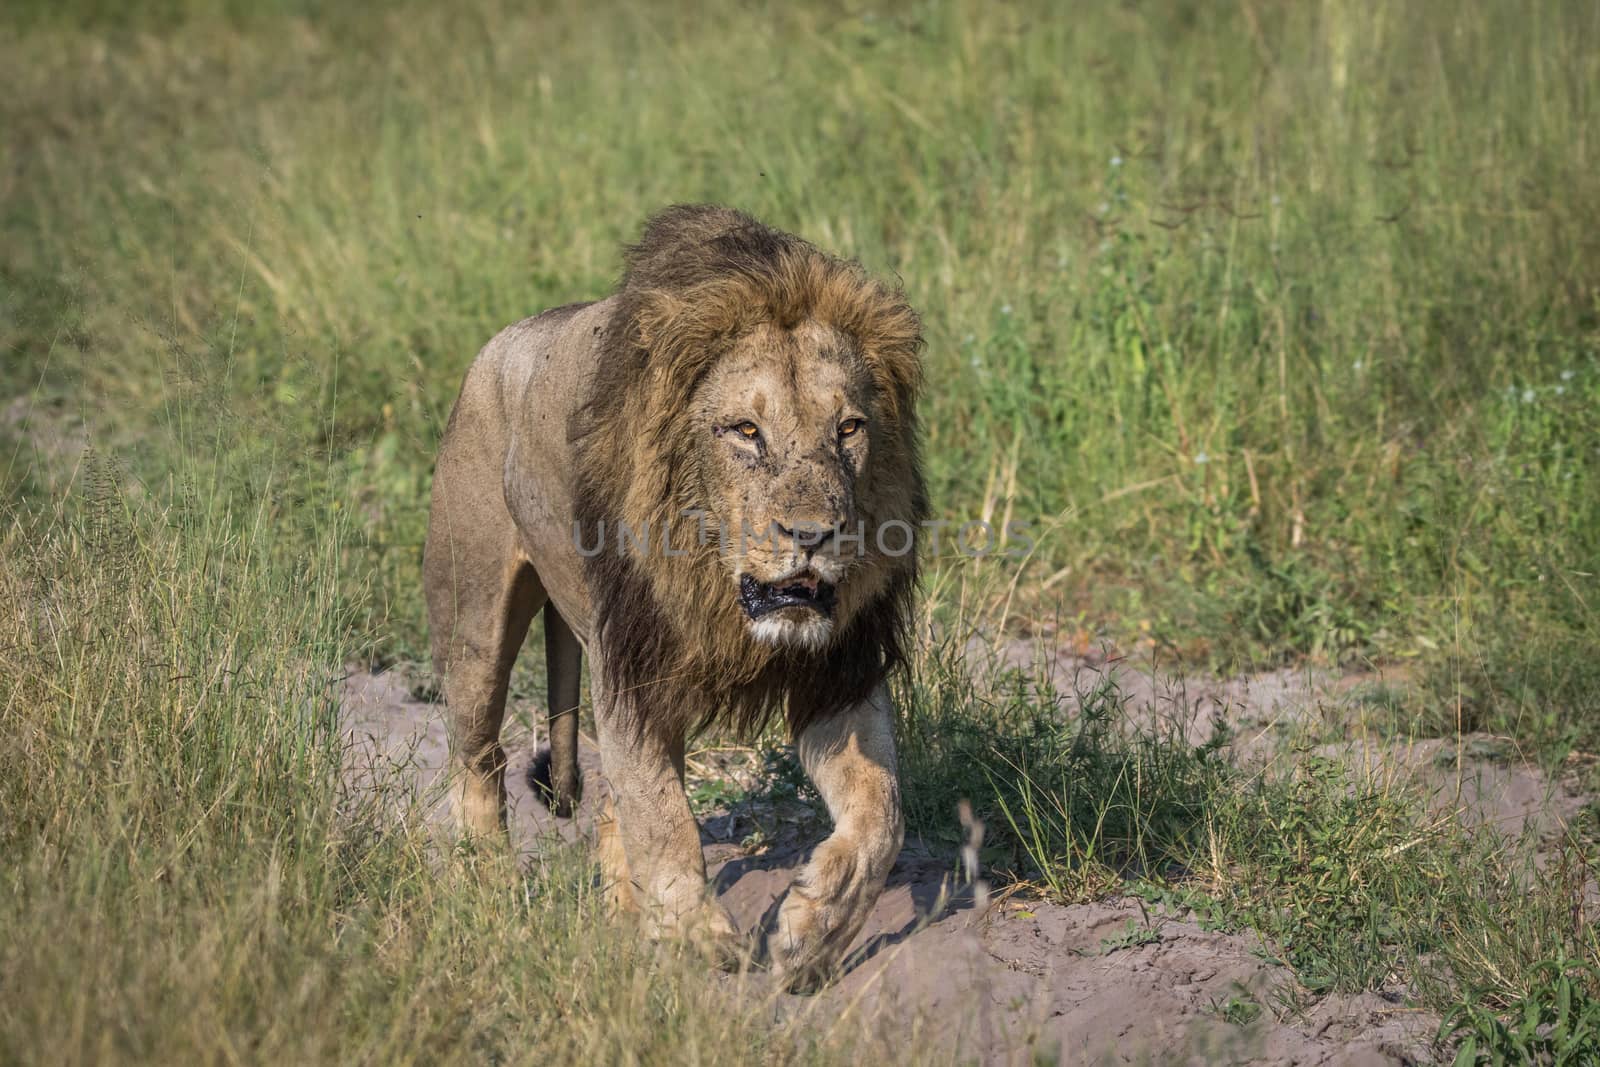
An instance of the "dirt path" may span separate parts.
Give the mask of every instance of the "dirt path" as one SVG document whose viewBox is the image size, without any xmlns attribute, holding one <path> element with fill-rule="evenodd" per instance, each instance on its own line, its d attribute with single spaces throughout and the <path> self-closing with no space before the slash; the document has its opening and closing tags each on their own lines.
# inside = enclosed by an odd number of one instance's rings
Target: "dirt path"
<svg viewBox="0 0 1600 1067">
<path fill-rule="evenodd" d="M 1422 1059 L 1437 1021 L 1376 995 L 1324 998 L 1306 1019 L 1273 1019 L 1270 1006 L 1293 985 L 1285 969 L 1265 961 L 1255 938 L 1203 930 L 1193 922 L 1147 914 L 1134 899 L 1065 907 L 1034 901 L 1010 901 L 979 910 L 969 894 L 960 894 L 931 923 L 926 919 L 939 903 L 946 867 L 915 855 L 901 861 L 858 942 L 848 972 L 819 998 L 823 1018 L 852 1012 L 894 1032 L 930 1037 L 935 1047 L 959 1049 L 963 1058 L 986 1064 L 1077 1063 L 1196 1063 L 1398 1064 Z M 765 910 L 783 891 L 803 852 L 726 864 L 717 879 L 720 896 L 744 928 L 754 930 Z M 1229 1017 L 1230 1005 L 1259 1015 L 1246 1024 Z"/>
<path fill-rule="evenodd" d="M 879 1033 L 923 1040 L 981 1063 L 1081 1062 L 1387 1064 L 1425 1061 L 1437 1020 L 1378 994 L 1325 997 L 1303 1014 L 1281 1009 L 1293 979 L 1248 935 L 1205 931 L 1195 922 L 1147 913 L 1131 898 L 1067 907 L 1038 902 L 998 901 L 980 907 L 969 892 L 952 892 L 949 866 L 909 846 L 854 948 L 848 972 L 817 998 L 780 998 L 781 1009 L 831 1020 L 853 1017 Z M 438 779 L 447 751 L 439 707 L 415 700 L 396 676 L 363 674 L 348 678 L 343 701 L 351 780 L 359 783 L 390 774 L 417 790 L 435 818 L 445 816 Z M 717 820 L 706 820 L 707 858 L 719 896 L 743 928 L 754 933 L 805 857 L 805 847 L 789 841 L 748 853 Z M 528 731 L 509 728 L 511 833 L 519 849 L 534 851 L 545 833 L 576 841 L 590 833 L 597 788 L 590 788 L 577 818 L 556 821 L 532 798 L 525 776 L 534 748 Z M 1494 763 L 1488 780 L 1471 775 L 1473 804 L 1504 796 L 1514 814 L 1554 818 L 1535 770 Z M 1268 701 L 1246 698 L 1243 708 L 1271 716 L 1321 698 L 1281 677 L 1254 686 Z M 586 782 L 601 783 L 597 754 L 584 750 Z M 1414 764 L 1431 769 L 1437 754 L 1424 749 Z"/>
</svg>

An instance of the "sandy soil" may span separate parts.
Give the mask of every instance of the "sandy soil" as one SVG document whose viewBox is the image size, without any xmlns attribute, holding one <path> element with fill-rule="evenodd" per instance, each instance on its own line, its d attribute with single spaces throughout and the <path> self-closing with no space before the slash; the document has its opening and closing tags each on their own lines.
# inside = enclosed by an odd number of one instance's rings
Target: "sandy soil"
<svg viewBox="0 0 1600 1067">
<path fill-rule="evenodd" d="M 1294 1011 L 1294 980 L 1251 936 L 1207 931 L 1194 922 L 1146 911 L 1132 898 L 1068 907 L 1015 898 L 979 901 L 953 884 L 950 866 L 911 843 L 897 865 L 840 981 L 815 998 L 779 998 L 780 1009 L 831 1020 L 853 1017 L 890 1040 L 923 1041 L 981 1063 L 1084 1062 L 1371 1064 L 1426 1062 L 1437 1019 L 1404 1006 L 1398 993 L 1327 997 Z M 1586 799 L 1554 786 L 1536 769 L 1512 759 L 1491 739 L 1472 737 L 1399 746 L 1367 739 L 1324 745 L 1368 763 L 1375 775 L 1403 775 L 1432 791 L 1436 805 L 1472 821 L 1549 831 L 1576 812 Z M 1180 681 L 1118 666 L 1118 687 L 1148 714 L 1179 715 L 1197 741 L 1225 716 L 1235 732 L 1238 759 L 1271 760 L 1271 736 L 1290 725 L 1341 714 L 1359 686 L 1348 678 L 1292 670 L 1232 681 Z M 416 791 L 436 819 L 446 816 L 438 777 L 448 755 L 439 706 L 414 699 L 398 675 L 356 673 L 346 680 L 343 701 L 350 781 L 361 785 L 387 776 Z M 707 859 L 718 895 L 745 930 L 755 932 L 822 830 L 803 808 L 789 831 L 749 836 L 737 812 L 703 820 Z M 572 842 L 587 837 L 603 782 L 593 748 L 583 752 L 588 795 L 574 820 L 555 820 L 532 798 L 526 779 L 536 740 L 526 728 L 509 727 L 511 832 L 518 848 L 532 853 L 548 833 Z M 1231 1022 L 1222 1008 L 1238 995 L 1267 1007 L 1248 1025 Z M 715 752 L 690 762 L 709 775 Z M 1087 665 L 1063 660 L 1059 668 L 1080 673 Z"/>
<path fill-rule="evenodd" d="M 1453 813 L 1471 827 L 1491 825 L 1513 836 L 1530 830 L 1545 839 L 1561 830 L 1593 797 L 1577 792 L 1568 781 L 1556 782 L 1525 760 L 1510 739 L 1474 732 L 1455 737 L 1412 740 L 1384 737 L 1382 712 L 1372 706 L 1386 689 L 1404 689 L 1409 682 L 1404 672 L 1338 672 L 1310 667 L 1286 668 L 1233 678 L 1209 678 L 1172 672 L 1146 661 L 1116 660 L 1061 651 L 1041 642 L 1011 639 L 988 645 L 970 642 L 966 655 L 978 670 L 1016 669 L 1036 684 L 1047 684 L 1070 713 L 1079 696 L 1109 679 L 1136 723 L 1175 726 L 1191 744 L 1200 744 L 1221 727 L 1229 733 L 1228 756 L 1239 765 L 1267 766 L 1293 757 L 1293 750 L 1312 738 L 1315 753 L 1343 758 L 1357 775 L 1377 786 L 1404 785 L 1424 791 L 1436 811 Z"/>
</svg>

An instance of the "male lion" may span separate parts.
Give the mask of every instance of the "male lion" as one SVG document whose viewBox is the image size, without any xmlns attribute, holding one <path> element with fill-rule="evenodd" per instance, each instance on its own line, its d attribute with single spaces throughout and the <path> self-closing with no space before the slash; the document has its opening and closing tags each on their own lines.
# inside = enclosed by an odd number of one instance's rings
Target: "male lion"
<svg viewBox="0 0 1600 1067">
<path fill-rule="evenodd" d="M 727 914 L 708 892 L 699 834 L 683 788 L 686 734 L 713 723 L 754 731 L 781 708 L 806 771 L 825 801 L 835 826 L 788 891 L 767 942 L 772 963 L 792 989 L 812 987 L 832 970 L 880 893 L 903 840 L 888 673 L 901 664 L 916 566 L 911 533 L 927 511 L 913 424 L 921 344 L 919 320 L 901 293 L 804 241 L 723 207 L 675 206 L 654 217 L 627 255 L 620 291 L 601 302 L 560 307 L 507 328 L 490 341 L 469 369 L 438 454 L 424 566 L 435 665 L 451 715 L 458 813 L 468 832 L 503 832 L 505 755 L 499 743 L 509 671 L 536 610 L 545 610 L 551 745 L 544 786 L 555 812 L 569 815 L 581 789 L 576 756 L 580 645 L 594 658 L 592 685 L 601 754 L 616 805 L 615 837 L 602 836 L 601 860 L 619 901 L 639 907 L 650 929 L 738 937 Z"/>
</svg>

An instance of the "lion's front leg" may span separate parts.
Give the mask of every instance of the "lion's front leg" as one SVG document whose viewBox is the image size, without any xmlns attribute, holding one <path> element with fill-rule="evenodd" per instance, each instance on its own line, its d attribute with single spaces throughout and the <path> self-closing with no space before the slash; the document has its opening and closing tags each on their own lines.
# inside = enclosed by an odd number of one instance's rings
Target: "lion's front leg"
<svg viewBox="0 0 1600 1067">
<path fill-rule="evenodd" d="M 699 831 L 683 786 L 684 739 L 662 737 L 648 726 L 639 731 L 624 710 L 603 701 L 597 711 L 601 755 L 615 804 L 614 823 L 602 827 L 601 854 L 608 878 L 625 878 L 627 883 L 607 887 L 612 902 L 623 909 L 637 910 L 650 936 L 684 936 L 696 940 L 707 940 L 731 951 L 739 937 L 730 917 L 709 893 Z"/>
<path fill-rule="evenodd" d="M 858 932 L 878 898 L 901 847 L 904 833 L 893 732 L 893 705 L 886 688 L 881 686 L 868 701 L 804 730 L 796 743 L 802 764 L 825 801 L 834 822 L 834 833 L 819 845 L 785 897 L 768 947 L 774 965 L 787 986 L 796 992 L 812 989 L 827 979 Z"/>
</svg>

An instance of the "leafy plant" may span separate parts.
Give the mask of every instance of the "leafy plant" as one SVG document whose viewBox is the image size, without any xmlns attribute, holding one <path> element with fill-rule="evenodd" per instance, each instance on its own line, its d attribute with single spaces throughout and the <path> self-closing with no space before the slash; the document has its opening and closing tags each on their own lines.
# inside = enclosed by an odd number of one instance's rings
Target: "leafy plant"
<svg viewBox="0 0 1600 1067">
<path fill-rule="evenodd" d="M 1114 936 L 1101 939 L 1101 954 L 1110 954 L 1119 950 L 1161 943 L 1162 936 L 1158 927 L 1141 923 L 1130 919 L 1126 924 L 1124 929 Z"/>
<path fill-rule="evenodd" d="M 1561 956 L 1536 963 L 1525 976 L 1523 992 L 1511 998 L 1492 997 L 1484 990 L 1461 999 L 1443 1018 L 1438 1038 L 1456 1048 L 1453 1063 L 1460 1067 L 1481 1064 L 1532 1064 L 1572 1065 L 1592 1063 L 1600 1058 L 1600 970 L 1592 961 L 1576 961 Z"/>
</svg>

